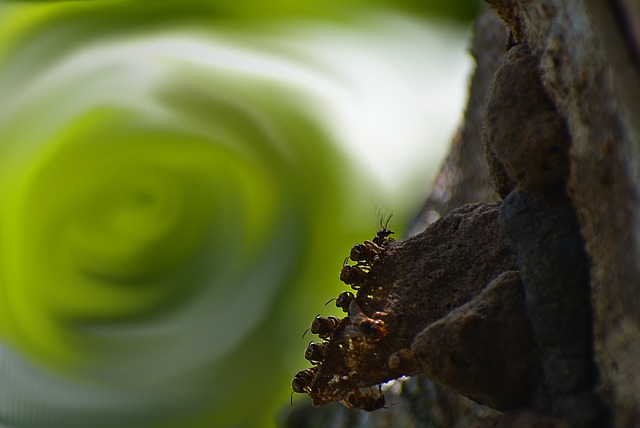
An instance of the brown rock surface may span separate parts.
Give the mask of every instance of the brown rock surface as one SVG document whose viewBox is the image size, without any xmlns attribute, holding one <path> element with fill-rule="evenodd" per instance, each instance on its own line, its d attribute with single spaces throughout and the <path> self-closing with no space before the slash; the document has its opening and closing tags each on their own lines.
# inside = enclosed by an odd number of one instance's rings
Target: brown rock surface
<svg viewBox="0 0 640 428">
<path fill-rule="evenodd" d="M 405 350 L 411 348 L 414 339 L 424 328 L 478 296 L 482 290 L 503 272 L 514 269 L 515 256 L 506 237 L 498 224 L 499 204 L 469 204 L 434 222 L 421 233 L 407 240 L 388 243 L 363 277 L 354 301 L 365 316 L 372 316 L 377 312 L 384 312 L 385 336 L 374 340 L 362 333 L 352 312 L 340 321 L 329 338 L 326 357 L 317 364 L 317 373 L 311 385 L 309 394 L 316 405 L 342 400 L 355 389 L 372 386 L 415 372 L 408 373 L 388 364 L 392 356 L 403 355 Z M 411 367 L 413 364 L 400 364 L 400 367 Z"/>
<path fill-rule="evenodd" d="M 499 410 L 505 410 L 525 405 L 539 379 L 539 371 L 534 340 L 524 309 L 524 293 L 518 271 L 508 271 L 498 277 L 474 299 L 429 326 L 415 338 L 412 349 L 414 357 L 419 363 L 422 369 L 432 380 L 449 386 L 460 393 Z"/>
<path fill-rule="evenodd" d="M 565 181 L 568 176 L 568 153 L 570 142 L 565 123 L 546 93 L 541 81 L 539 71 L 539 59 L 531 54 L 526 44 L 519 44 L 510 48 L 505 57 L 504 63 L 496 73 L 490 90 L 486 108 L 485 133 L 489 154 L 493 153 L 502 165 L 509 178 L 522 188 L 529 190 L 534 190 L 556 181 Z M 497 190 L 504 198 L 506 194 L 502 169 L 497 166 L 495 161 L 489 156 L 493 182 L 498 185 Z"/>
</svg>

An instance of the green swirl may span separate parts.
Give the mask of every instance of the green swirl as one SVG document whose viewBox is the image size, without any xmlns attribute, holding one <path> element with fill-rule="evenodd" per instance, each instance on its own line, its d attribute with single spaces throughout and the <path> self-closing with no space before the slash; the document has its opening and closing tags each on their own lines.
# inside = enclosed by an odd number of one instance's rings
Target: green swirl
<svg viewBox="0 0 640 428">
<path fill-rule="evenodd" d="M 278 189 L 262 166 L 207 140 L 166 130 L 125 127 L 126 115 L 111 111 L 96 111 L 77 120 L 71 129 L 64 129 L 39 151 L 11 182 L 4 182 L 2 218 L 6 293 L 19 336 L 32 347 L 45 353 L 50 361 L 52 354 L 62 356 L 72 350 L 61 337 L 70 325 L 123 321 L 156 313 L 181 301 L 225 272 L 240 271 L 261 246 L 272 224 L 278 202 Z M 259 216 L 237 216 L 243 213 L 261 212 Z"/>
<path fill-rule="evenodd" d="M 377 190 L 374 181 L 341 155 L 309 107 L 311 95 L 285 81 L 261 76 L 252 69 L 240 71 L 160 48 L 162 40 L 179 41 L 184 49 L 223 45 L 232 37 L 173 30 L 150 34 L 135 33 L 132 29 L 173 18 L 166 10 L 138 23 L 150 6 L 127 9 L 110 6 L 114 2 L 91 2 L 75 9 L 66 3 L 50 6 L 69 15 L 43 11 L 15 15 L 15 32 L 0 27 L 0 64 L 0 198 L 0 355 L 6 363 L 0 376 L 13 381 L 0 389 L 0 416 L 22 427 L 166 427 L 264 426 L 274 419 L 270 413 L 288 400 L 291 375 L 302 361 L 300 337 L 312 312 L 342 286 L 336 278 L 345 248 L 369 235 L 376 226 L 367 203 Z M 114 29 L 104 25 L 110 16 L 128 19 Z"/>
<path fill-rule="evenodd" d="M 0 102 L 0 318 L 0 355 L 7 362 L 0 376 L 16 381 L 0 390 L 0 415 L 26 428 L 43 425 L 70 428 L 128 426 L 152 427 L 250 426 L 269 426 L 273 411 L 288 399 L 290 378 L 309 311 L 307 302 L 325 301 L 329 287 L 340 288 L 335 273 L 325 267 L 342 260 L 335 250 L 347 248 L 353 239 L 343 233 L 362 212 L 344 209 L 360 200 L 356 191 L 365 177 L 347 177 L 338 171 L 354 171 L 336 150 L 305 105 L 310 96 L 286 83 L 250 74 L 242 75 L 198 60 L 157 49 L 156 37 L 131 38 L 126 43 L 114 42 L 62 54 L 54 61 L 42 60 L 35 72 L 31 48 L 11 57 L 7 71 L 0 74 L 0 88 L 13 102 Z M 202 38 L 191 36 L 184 46 L 201 46 Z M 247 400 L 253 402 L 250 414 L 242 404 Z M 369 232 L 373 222 L 360 225 Z"/>
</svg>

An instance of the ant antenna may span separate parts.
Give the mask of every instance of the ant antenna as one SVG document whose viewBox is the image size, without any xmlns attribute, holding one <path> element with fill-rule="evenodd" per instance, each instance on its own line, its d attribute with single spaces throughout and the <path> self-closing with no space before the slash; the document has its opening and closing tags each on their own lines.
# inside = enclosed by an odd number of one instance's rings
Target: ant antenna
<svg viewBox="0 0 640 428">
<path fill-rule="evenodd" d="M 389 222 L 391 221 L 391 217 L 393 217 L 393 213 L 389 214 L 389 217 L 387 217 L 387 221 L 384 222 L 384 228 L 386 229 L 388 225 L 389 227 Z"/>
<path fill-rule="evenodd" d="M 393 213 L 391 213 L 387 219 L 388 220 L 384 221 L 384 216 L 381 216 L 380 221 L 380 225 L 383 229 L 387 229 L 389 223 L 392 217 L 393 217 Z"/>
<path fill-rule="evenodd" d="M 309 327 L 307 330 L 306 329 L 301 338 L 302 340 L 306 334 L 310 329 Z M 314 318 L 316 319 L 321 315 L 319 314 Z"/>
</svg>

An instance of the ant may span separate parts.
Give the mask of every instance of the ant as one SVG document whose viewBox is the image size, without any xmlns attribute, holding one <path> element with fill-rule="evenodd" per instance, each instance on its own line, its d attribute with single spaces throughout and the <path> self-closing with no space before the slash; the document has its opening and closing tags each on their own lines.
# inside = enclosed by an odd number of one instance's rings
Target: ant
<svg viewBox="0 0 640 428">
<path fill-rule="evenodd" d="M 328 344 L 326 343 L 318 343 L 310 342 L 305 352 L 305 359 L 306 359 L 313 364 L 319 363 L 325 359 L 327 354 L 327 350 Z"/>
<path fill-rule="evenodd" d="M 369 267 L 373 264 L 378 254 L 382 251 L 381 247 L 373 242 L 365 240 L 363 244 L 355 244 L 351 249 L 349 258 L 353 261 L 357 262 L 357 266 L 359 265 Z"/>
<path fill-rule="evenodd" d="M 388 242 L 393 239 L 387 237 L 390 235 L 395 233 L 387 228 L 391 218 L 394 217 L 392 213 L 385 222 L 383 216 L 380 217 L 380 223 L 381 229 L 378 230 L 375 237 L 372 240 L 373 243 L 379 246 L 384 246 Z"/>
<path fill-rule="evenodd" d="M 291 404 L 292 406 L 292 401 L 293 393 L 305 393 L 309 394 L 311 391 L 311 385 L 317 373 L 317 365 L 299 372 L 293 377 L 292 382 Z"/>
<path fill-rule="evenodd" d="M 376 342 L 386 336 L 387 332 L 384 321 L 377 319 L 387 315 L 385 312 L 375 312 L 370 318 L 365 314 L 355 300 L 349 304 L 349 314 L 352 324 L 356 325 L 360 331 L 368 338 Z"/>
<path fill-rule="evenodd" d="M 335 300 L 336 304 L 336 307 L 341 308 L 344 312 L 348 312 L 350 303 L 355 299 L 355 295 L 348 291 L 344 291 L 339 294 L 337 298 L 330 299 L 325 305 L 325 306 L 331 302 Z"/>
<path fill-rule="evenodd" d="M 328 340 L 335 329 L 339 324 L 341 320 L 334 316 L 322 317 L 319 315 L 317 315 L 312 322 L 311 326 L 303 333 L 302 338 L 303 338 L 309 330 L 314 334 L 318 335 L 322 339 Z"/>
<path fill-rule="evenodd" d="M 292 381 L 292 388 L 293 392 L 298 393 L 306 393 L 310 392 L 312 382 L 316 375 L 317 371 L 317 367 L 314 366 L 301 371 L 297 373 L 294 377 Z"/>
<path fill-rule="evenodd" d="M 340 402 L 345 406 L 349 408 L 357 408 L 366 411 L 373 411 L 385 407 L 386 402 L 385 397 L 379 385 L 379 391 L 376 395 L 370 387 L 370 393 L 366 393 L 364 394 L 357 390 L 351 392 Z"/>
<path fill-rule="evenodd" d="M 357 265 L 352 266 L 347 264 L 348 258 L 345 258 L 340 274 L 340 280 L 349 285 L 355 290 L 359 289 L 362 284 L 366 278 L 366 272 L 361 266 Z"/>
</svg>

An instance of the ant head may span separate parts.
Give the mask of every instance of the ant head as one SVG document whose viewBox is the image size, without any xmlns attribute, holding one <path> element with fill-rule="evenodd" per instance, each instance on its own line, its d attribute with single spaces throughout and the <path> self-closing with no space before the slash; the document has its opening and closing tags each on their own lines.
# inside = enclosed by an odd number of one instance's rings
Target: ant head
<svg viewBox="0 0 640 428">
<path fill-rule="evenodd" d="M 296 374 L 293 379 L 292 382 L 292 392 L 301 393 L 303 392 L 304 385 L 304 381 L 303 380 L 300 376 L 299 374 Z"/>
<path fill-rule="evenodd" d="M 367 250 L 366 246 L 362 244 L 358 243 L 351 248 L 349 257 L 352 261 L 356 261 L 356 262 L 364 260 L 366 256 Z"/>
<path fill-rule="evenodd" d="M 312 361 L 315 356 L 316 350 L 316 346 L 314 342 L 312 340 L 307 347 L 307 349 L 305 351 L 305 358 L 310 361 Z"/>
<path fill-rule="evenodd" d="M 345 292 L 341 292 L 339 296 L 335 299 L 336 301 L 336 305 L 340 307 L 348 305 L 355 298 L 354 294 L 348 291 L 343 291 Z"/>
<path fill-rule="evenodd" d="M 321 328 L 323 322 L 323 318 L 322 318 L 319 313 L 314 319 L 312 322 L 310 329 L 313 334 L 318 334 L 318 333 Z"/>
<path fill-rule="evenodd" d="M 352 272 L 353 267 L 347 264 L 345 264 L 341 270 L 340 275 L 340 280 L 348 284 L 352 281 L 353 277 L 353 270 Z"/>
<path fill-rule="evenodd" d="M 374 236 L 373 242 L 377 245 L 382 245 L 385 241 L 388 236 L 395 233 L 387 228 L 387 227 L 392 215 L 390 215 L 385 222 L 382 217 L 380 220 L 381 229 L 378 230 L 375 237 Z"/>
</svg>

